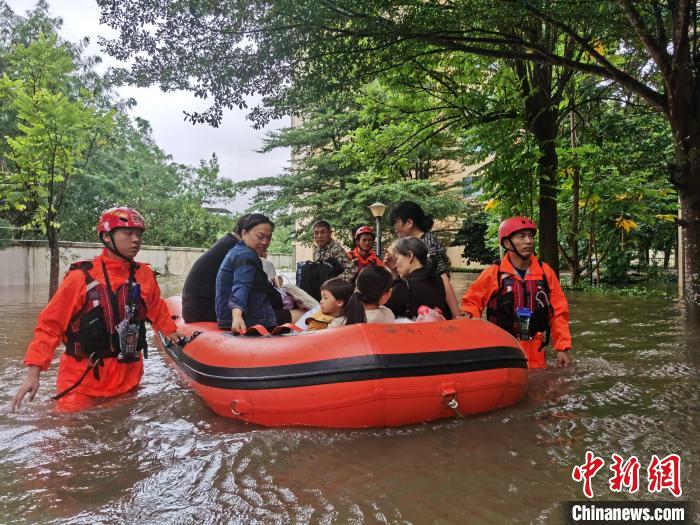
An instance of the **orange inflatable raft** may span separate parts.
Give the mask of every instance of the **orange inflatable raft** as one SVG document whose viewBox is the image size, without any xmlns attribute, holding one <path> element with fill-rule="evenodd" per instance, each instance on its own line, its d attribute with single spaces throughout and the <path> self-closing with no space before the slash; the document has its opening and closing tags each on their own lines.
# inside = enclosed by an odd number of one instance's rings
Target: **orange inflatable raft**
<svg viewBox="0 0 700 525">
<path fill-rule="evenodd" d="M 481 413 L 514 404 L 523 397 L 527 387 L 528 375 L 526 357 L 514 338 L 488 321 L 467 319 L 429 323 L 395 324 L 362 324 L 299 334 L 269 337 L 242 337 L 219 330 L 214 323 L 185 323 L 177 317 L 178 329 L 190 337 L 196 332 L 201 332 L 183 346 L 162 347 L 183 376 L 210 407 L 220 415 L 266 426 L 308 426 L 350 428 L 395 426 Z M 180 296 L 166 300 L 174 317 L 181 313 Z"/>
</svg>

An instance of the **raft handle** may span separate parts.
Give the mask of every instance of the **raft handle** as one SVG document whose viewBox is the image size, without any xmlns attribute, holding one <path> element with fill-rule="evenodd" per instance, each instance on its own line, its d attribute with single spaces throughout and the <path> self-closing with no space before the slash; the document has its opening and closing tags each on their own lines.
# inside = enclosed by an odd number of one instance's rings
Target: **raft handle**
<svg viewBox="0 0 700 525">
<path fill-rule="evenodd" d="M 169 339 L 163 336 L 163 334 L 159 332 L 163 343 L 166 348 L 170 348 L 174 344 L 182 348 L 187 344 L 203 333 L 202 331 L 196 331 L 189 337 L 182 337 L 178 339 L 177 343 L 175 343 Z"/>
<path fill-rule="evenodd" d="M 464 418 L 463 414 L 459 410 L 459 403 L 457 399 L 457 394 L 456 389 L 452 388 L 445 388 L 442 393 L 443 401 L 447 407 L 453 410 L 457 418 Z"/>
<path fill-rule="evenodd" d="M 234 399 L 230 404 L 230 409 L 233 415 L 237 417 L 242 417 L 249 413 L 251 408 L 249 403 L 245 400 Z"/>
</svg>

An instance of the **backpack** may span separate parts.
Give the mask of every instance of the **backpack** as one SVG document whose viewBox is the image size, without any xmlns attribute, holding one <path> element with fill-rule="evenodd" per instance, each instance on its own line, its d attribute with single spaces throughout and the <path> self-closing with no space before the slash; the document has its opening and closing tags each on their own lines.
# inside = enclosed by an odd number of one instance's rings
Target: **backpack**
<svg viewBox="0 0 700 525">
<path fill-rule="evenodd" d="M 321 262 L 305 261 L 297 264 L 296 277 L 296 285 L 317 300 L 320 300 L 320 286 L 327 280 L 341 274 L 343 270 L 342 265 L 334 258 L 328 258 Z"/>
</svg>

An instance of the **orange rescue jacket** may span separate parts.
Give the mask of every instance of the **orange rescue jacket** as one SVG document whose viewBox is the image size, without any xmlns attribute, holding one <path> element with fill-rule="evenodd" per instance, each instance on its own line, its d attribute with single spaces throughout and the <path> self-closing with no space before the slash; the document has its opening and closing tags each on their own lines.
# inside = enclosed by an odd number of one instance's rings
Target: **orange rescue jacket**
<svg viewBox="0 0 700 525">
<path fill-rule="evenodd" d="M 540 263 L 536 257 L 531 256 L 530 266 L 525 276 L 525 280 L 539 280 L 546 279 L 549 289 L 549 299 L 551 307 L 549 318 L 551 330 L 552 343 L 555 350 L 560 351 L 569 350 L 571 346 L 571 338 L 569 328 L 569 306 L 557 277 L 553 270 L 545 263 Z M 465 293 L 461 301 L 461 311 L 471 314 L 473 318 L 480 318 L 489 301 L 499 290 L 499 275 L 508 274 L 521 284 L 523 280 L 512 265 L 507 254 L 499 264 L 491 265 L 482 272 Z M 541 334 L 537 339 L 541 341 Z"/>
<path fill-rule="evenodd" d="M 34 332 L 34 336 L 27 349 L 23 364 L 39 366 L 43 371 L 49 368 L 55 350 L 60 344 L 66 342 L 66 334 L 70 321 L 82 308 L 86 300 L 87 291 L 84 274 L 78 270 L 68 271 L 56 293 L 40 314 Z M 74 392 L 90 396 L 107 397 L 121 394 L 130 390 L 138 384 L 143 374 L 143 359 L 130 363 L 119 363 L 116 358 L 104 358 L 104 364 L 99 371 L 99 380 L 89 373 Z M 135 279 L 140 285 L 141 297 L 146 305 L 148 317 L 155 330 L 159 330 L 168 335 L 176 331 L 176 326 L 160 294 L 160 290 L 150 266 L 136 262 Z M 102 266 L 103 261 L 107 270 L 112 288 L 116 289 L 129 279 L 129 262 L 106 257 L 106 249 L 101 254 L 93 259 L 93 267 L 89 272 L 93 278 L 103 284 L 105 283 Z M 78 360 L 63 353 L 60 359 L 57 380 L 57 388 L 60 392 L 76 383 L 85 370 L 88 362 L 86 359 Z"/>
</svg>

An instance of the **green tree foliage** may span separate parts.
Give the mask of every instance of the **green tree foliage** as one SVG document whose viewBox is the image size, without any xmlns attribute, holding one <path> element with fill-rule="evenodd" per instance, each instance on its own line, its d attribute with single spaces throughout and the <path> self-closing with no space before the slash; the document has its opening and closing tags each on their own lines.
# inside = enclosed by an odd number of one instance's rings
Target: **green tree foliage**
<svg viewBox="0 0 700 525">
<path fill-rule="evenodd" d="M 232 229 L 232 218 L 209 211 L 218 200 L 234 198 L 235 192 L 232 181 L 220 177 L 216 156 L 195 168 L 176 163 L 154 143 L 148 122 L 138 118 L 134 127 L 125 115 L 120 115 L 109 146 L 97 151 L 93 162 L 81 180 L 71 188 L 70 199 L 74 204 L 60 216 L 64 238 L 93 240 L 95 219 L 102 210 L 115 206 L 127 205 L 136 208 L 144 215 L 148 226 L 144 239 L 144 243 L 156 245 L 202 247 L 209 246 L 222 234 Z"/>
<path fill-rule="evenodd" d="M 676 235 L 677 195 L 668 185 L 668 165 L 673 156 L 672 141 L 667 123 L 658 115 L 647 108 L 612 100 L 607 95 L 603 97 L 594 96 L 584 105 L 583 100 L 572 105 L 573 110 L 562 123 L 564 131 L 557 144 L 560 167 L 558 176 L 561 181 L 558 201 L 560 227 L 559 248 L 576 284 L 582 278 L 591 278 L 598 270 L 603 280 L 621 282 L 626 281 L 633 259 L 644 265 L 649 249 L 659 250 L 668 258 L 675 247 Z M 479 143 L 491 156 L 475 178 L 488 219 L 488 238 L 494 239 L 491 246 L 496 247 L 495 232 L 501 218 L 515 214 L 531 215 L 537 204 L 532 187 L 536 184 L 530 168 L 537 160 L 537 145 L 513 122 L 501 121 L 468 133 L 465 142 Z M 576 124 L 576 145 L 571 144 L 572 122 Z"/>
<path fill-rule="evenodd" d="M 437 219 L 460 216 L 464 205 L 459 186 L 447 178 L 451 171 L 445 162 L 456 154 L 453 137 L 431 135 L 421 120 L 404 120 L 395 106 L 376 97 L 389 98 L 390 94 L 373 83 L 358 99 L 335 104 L 331 107 L 315 108 L 302 123 L 268 136 L 265 150 L 281 147 L 292 147 L 294 164 L 291 170 L 282 176 L 246 181 L 239 186 L 243 189 L 256 189 L 250 209 L 261 210 L 278 218 L 282 224 L 307 226 L 321 217 L 328 220 L 344 242 L 351 246 L 354 229 L 361 224 L 375 224 L 367 206 L 377 201 L 391 204 L 406 200 L 416 200 Z M 396 147 L 405 137 L 418 138 L 409 148 Z M 308 227 L 297 233 L 300 239 L 310 240 Z M 383 229 L 387 235 L 392 229 L 386 223 Z"/>
<path fill-rule="evenodd" d="M 700 116 L 698 7 L 689 0 L 600 2 L 545 0 L 525 2 L 519 0 L 440 2 L 333 1 L 293 0 L 199 3 L 99 0 L 105 20 L 121 32 L 118 40 L 106 43 L 108 51 L 119 58 L 140 57 L 124 78 L 141 83 L 159 82 L 165 89 L 188 89 L 214 100 L 210 110 L 189 115 L 194 121 L 218 124 L 224 107 L 245 106 L 247 93 L 262 93 L 263 102 L 250 115 L 258 124 L 284 114 L 327 103 L 336 91 L 356 90 L 371 80 L 428 55 L 478 55 L 513 63 L 522 82 L 530 130 L 538 137 L 541 196 L 551 201 L 556 197 L 552 125 L 567 78 L 563 76 L 553 85 L 553 68 L 561 67 L 606 79 L 661 113 L 671 126 L 675 152 L 670 181 L 679 191 L 682 214 L 681 224 L 685 243 L 686 299 L 689 306 L 700 303 Z"/>
<path fill-rule="evenodd" d="M 27 227 L 38 227 L 47 235 L 50 251 L 50 296 L 54 293 L 58 285 L 58 229 L 57 214 L 63 204 L 68 186 L 73 178 L 78 177 L 88 162 L 96 142 L 109 133 L 112 123 L 113 111 L 103 111 L 92 106 L 90 93 L 85 90 L 73 91 L 70 76 L 76 68 L 69 54 L 54 35 L 42 35 L 28 46 L 14 45 L 8 54 L 8 66 L 0 83 L 0 98 L 16 113 L 19 135 L 5 138 L 9 146 L 8 165 L 1 189 L 2 210 L 29 211 Z"/>
<path fill-rule="evenodd" d="M 4 2 L 0 3 L 0 133 L 0 223 L 5 237 L 36 236 L 37 231 L 44 232 L 51 248 L 52 291 L 57 283 L 59 234 L 63 240 L 96 241 L 95 224 L 100 212 L 112 206 L 127 205 L 138 208 L 145 216 L 149 227 L 144 241 L 153 244 L 208 247 L 221 234 L 232 229 L 233 219 L 214 210 L 236 194 L 231 181 L 220 177 L 216 156 L 195 167 L 177 164 L 154 143 L 148 123 L 137 118 L 135 124 L 126 112 L 134 102 L 117 99 L 107 76 L 100 76 L 94 69 L 100 58 L 83 56 L 84 41 L 77 45 L 62 41 L 58 35 L 61 20 L 49 18 L 47 3 L 42 1 L 25 18 L 15 15 Z"/>
<path fill-rule="evenodd" d="M 464 246 L 462 257 L 466 259 L 468 264 L 474 262 L 485 265 L 492 264 L 498 261 L 499 257 L 498 251 L 494 246 L 488 234 L 489 218 L 487 214 L 481 209 L 473 209 L 464 220 L 462 227 L 458 232 L 452 244 L 455 246 Z"/>
<path fill-rule="evenodd" d="M 590 259 L 598 260 L 608 272 L 607 278 L 612 281 L 624 280 L 631 260 L 636 257 L 642 265 L 647 263 L 647 253 L 650 248 L 664 252 L 667 258 L 675 247 L 676 239 L 677 194 L 668 186 L 669 164 L 673 156 L 673 146 L 667 123 L 657 114 L 642 107 L 624 106 L 614 102 L 606 102 L 589 108 L 585 120 L 578 120 L 578 137 L 581 142 L 578 146 L 562 148 L 560 154 L 562 161 L 562 221 L 566 246 L 560 247 L 573 273 L 591 276 Z M 578 209 L 579 226 L 572 225 L 572 212 L 575 204 Z M 578 261 L 573 261 L 571 254 L 578 251 L 585 255 Z M 573 186 L 577 180 L 579 185 L 578 198 L 574 199 Z"/>
<path fill-rule="evenodd" d="M 291 226 L 287 225 L 276 224 L 276 226 L 273 235 L 272 241 L 268 249 L 268 253 L 293 254 L 293 241 L 295 237 L 293 228 Z"/>
</svg>

